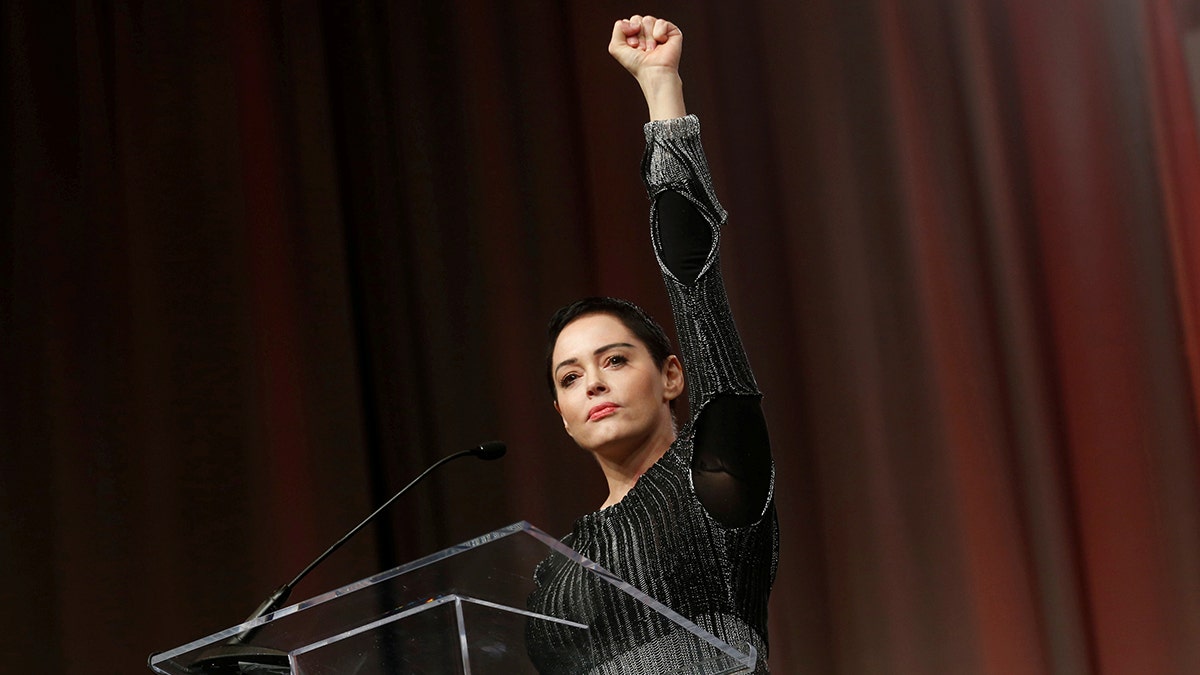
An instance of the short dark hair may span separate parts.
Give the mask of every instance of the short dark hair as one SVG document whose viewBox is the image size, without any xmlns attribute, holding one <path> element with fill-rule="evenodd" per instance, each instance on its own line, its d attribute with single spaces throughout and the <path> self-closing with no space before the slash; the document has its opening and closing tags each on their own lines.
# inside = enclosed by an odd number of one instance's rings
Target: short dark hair
<svg viewBox="0 0 1200 675">
<path fill-rule="evenodd" d="M 661 326 L 648 314 L 634 303 L 621 299 L 609 297 L 588 297 L 574 302 L 557 310 L 548 323 L 548 340 L 546 350 L 546 375 L 552 399 L 557 401 L 557 390 L 553 370 L 553 353 L 559 336 L 565 327 L 576 319 L 589 315 L 604 314 L 612 316 L 618 320 L 645 344 L 655 365 L 661 370 L 668 357 L 673 353 L 670 340 Z"/>
</svg>

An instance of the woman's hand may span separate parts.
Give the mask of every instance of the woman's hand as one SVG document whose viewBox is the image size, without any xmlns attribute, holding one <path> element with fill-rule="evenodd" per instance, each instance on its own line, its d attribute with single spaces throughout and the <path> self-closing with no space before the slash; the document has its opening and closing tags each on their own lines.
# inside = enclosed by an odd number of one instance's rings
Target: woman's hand
<svg viewBox="0 0 1200 675">
<path fill-rule="evenodd" d="M 649 16 L 635 15 L 615 22 L 608 52 L 635 77 L 677 74 L 681 56 L 683 36 L 679 28 L 669 21 Z"/>
<path fill-rule="evenodd" d="M 670 21 L 649 16 L 634 15 L 628 19 L 619 20 L 614 25 L 608 52 L 636 78 L 643 91 L 652 120 L 669 119 L 686 115 L 679 72 L 683 38 L 681 30 Z"/>
</svg>

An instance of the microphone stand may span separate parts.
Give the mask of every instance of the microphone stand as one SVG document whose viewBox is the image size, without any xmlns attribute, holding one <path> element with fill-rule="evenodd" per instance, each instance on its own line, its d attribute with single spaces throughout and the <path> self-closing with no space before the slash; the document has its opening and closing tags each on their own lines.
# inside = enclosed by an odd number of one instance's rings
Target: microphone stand
<svg viewBox="0 0 1200 675">
<path fill-rule="evenodd" d="M 288 653 L 274 648 L 247 644 L 265 623 L 242 631 L 225 642 L 207 649 L 186 668 L 197 675 L 274 674 L 285 675 L 291 672 Z M 290 581 L 277 588 L 242 623 L 248 623 L 277 610 L 284 605 L 296 585 L 315 568 L 410 489 L 443 464 L 465 456 L 475 456 L 485 460 L 493 460 L 502 457 L 506 451 L 505 443 L 492 440 L 475 448 L 447 456 L 435 462 L 321 554 Z"/>
</svg>

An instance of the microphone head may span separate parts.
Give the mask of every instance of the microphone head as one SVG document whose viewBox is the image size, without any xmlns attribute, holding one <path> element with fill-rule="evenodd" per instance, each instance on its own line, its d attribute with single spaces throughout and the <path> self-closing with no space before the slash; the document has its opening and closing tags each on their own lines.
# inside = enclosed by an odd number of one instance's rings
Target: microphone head
<svg viewBox="0 0 1200 675">
<path fill-rule="evenodd" d="M 492 460 L 497 459 L 505 455 L 506 451 L 506 445 L 500 441 L 490 441 L 482 444 L 472 452 L 481 459 L 488 460 Z"/>
</svg>

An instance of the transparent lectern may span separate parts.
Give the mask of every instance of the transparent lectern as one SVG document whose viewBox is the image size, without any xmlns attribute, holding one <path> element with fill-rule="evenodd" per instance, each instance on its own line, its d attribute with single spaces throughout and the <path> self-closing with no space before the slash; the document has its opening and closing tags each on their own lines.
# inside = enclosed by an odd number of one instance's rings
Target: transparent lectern
<svg viewBox="0 0 1200 675">
<path fill-rule="evenodd" d="M 752 646 L 727 644 L 526 522 L 519 522 L 462 544 L 150 657 L 151 670 L 166 675 L 203 675 L 230 673 L 317 675 L 473 674 L 478 675 L 539 673 L 525 637 L 546 627 L 586 652 L 594 627 L 580 621 L 581 615 L 552 616 L 532 610 L 528 601 L 535 589 L 534 574 L 539 565 L 572 566 L 570 571 L 583 576 L 601 592 L 619 595 L 625 607 L 635 607 L 636 621 L 654 623 L 670 633 L 672 658 L 642 654 L 656 664 L 654 672 L 709 675 L 753 672 L 757 656 Z M 211 655 L 232 638 L 247 635 L 246 646 L 265 649 L 279 656 L 275 663 L 238 662 L 215 665 Z M 554 667 L 556 673 L 632 672 L 601 666 Z"/>
</svg>

